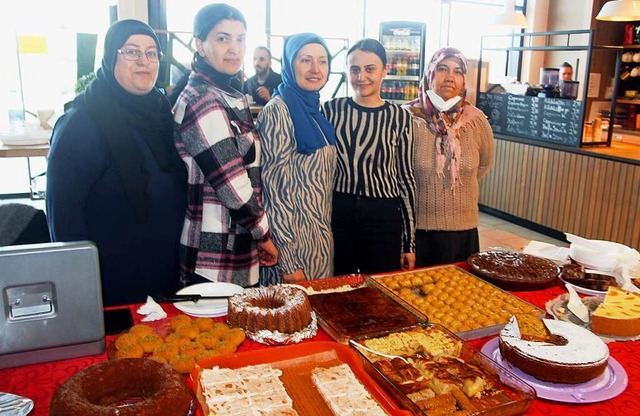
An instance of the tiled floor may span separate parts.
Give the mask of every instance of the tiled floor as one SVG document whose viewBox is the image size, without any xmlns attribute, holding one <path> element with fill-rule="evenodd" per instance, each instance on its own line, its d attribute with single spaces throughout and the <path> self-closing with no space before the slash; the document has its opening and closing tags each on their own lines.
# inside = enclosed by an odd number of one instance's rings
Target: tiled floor
<svg viewBox="0 0 640 416">
<path fill-rule="evenodd" d="M 479 228 L 480 244 L 481 252 L 493 247 L 510 248 L 520 250 L 531 240 L 541 241 L 559 246 L 568 247 L 567 243 L 560 241 L 507 221 L 481 212 L 480 215 L 480 224 Z M 16 199 L 18 200 L 0 200 L 0 204 L 5 203 L 14 202 L 30 204 L 40 209 L 45 209 L 44 200 Z"/>
<path fill-rule="evenodd" d="M 480 219 L 479 233 L 480 241 L 480 250 L 484 251 L 492 247 L 510 248 L 520 251 L 532 240 L 548 243 L 563 247 L 568 247 L 568 243 L 563 242 L 499 218 L 480 212 Z"/>
</svg>

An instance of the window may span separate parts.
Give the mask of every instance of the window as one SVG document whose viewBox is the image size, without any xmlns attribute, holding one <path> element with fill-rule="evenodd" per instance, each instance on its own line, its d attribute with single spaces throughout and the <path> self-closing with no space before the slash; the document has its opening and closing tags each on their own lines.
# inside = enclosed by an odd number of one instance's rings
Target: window
<svg viewBox="0 0 640 416">
<path fill-rule="evenodd" d="M 339 51 L 344 44 L 350 45 L 362 37 L 379 38 L 379 24 L 384 21 L 423 21 L 427 27 L 425 51 L 427 60 L 440 47 L 450 45 L 459 49 L 470 59 L 479 57 L 481 35 L 504 33 L 504 29 L 500 32 L 489 24 L 491 16 L 503 10 L 505 0 L 401 0 L 395 8 L 390 3 L 373 0 L 325 0 L 320 7 L 315 7 L 311 12 L 308 3 L 297 0 L 273 0 L 269 1 L 243 0 L 231 0 L 227 2 L 242 11 L 248 23 L 248 43 L 244 70 L 246 76 L 252 76 L 254 72 L 251 63 L 252 50 L 259 45 L 270 46 L 275 59 L 274 70 L 279 71 L 278 61 L 282 52 L 283 37 L 289 34 L 301 32 L 314 32 L 327 39 L 333 52 Z M 211 2 L 204 0 L 182 1 L 178 0 L 167 0 L 167 27 L 169 31 L 185 31 L 191 34 L 193 17 L 201 7 Z M 490 70 L 492 78 L 504 76 L 506 57 L 498 55 L 483 58 L 491 60 Z M 334 72 L 341 71 L 345 63 L 345 53 L 335 56 L 332 68 Z M 323 98 L 338 86 L 333 76 L 328 86 L 322 90 Z M 525 0 L 516 0 L 516 10 L 524 10 Z M 191 60 L 189 53 L 183 59 Z M 346 88 L 339 93 L 346 94 Z"/>
<path fill-rule="evenodd" d="M 75 0 L 24 0 L 19 2 L 15 2 L 0 15 L 0 49 L 3 59 L 2 70 L 0 78 L 0 131 L 6 131 L 10 128 L 9 111 L 17 107 L 26 109 L 25 121 L 29 124 L 37 124 L 36 114 L 38 109 L 51 108 L 55 109 L 57 114 L 61 114 L 64 103 L 74 98 L 74 88 L 77 76 L 77 60 L 76 45 L 77 33 L 94 33 L 104 34 L 109 24 L 108 1 L 104 0 L 88 2 L 79 2 Z M 26 158 L 0 159 L 0 194 L 28 192 L 29 188 Z M 32 166 L 32 172 L 37 173 L 44 168 L 44 158 L 38 158 Z M 103 46 L 99 40 L 97 49 L 100 54 Z"/>
</svg>

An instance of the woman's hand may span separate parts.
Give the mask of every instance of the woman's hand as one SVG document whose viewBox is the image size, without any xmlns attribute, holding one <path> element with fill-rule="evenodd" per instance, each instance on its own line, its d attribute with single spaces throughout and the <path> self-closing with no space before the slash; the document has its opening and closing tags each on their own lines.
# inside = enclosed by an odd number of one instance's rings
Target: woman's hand
<svg viewBox="0 0 640 416">
<path fill-rule="evenodd" d="M 404 270 L 408 269 L 412 269 L 415 267 L 415 263 L 416 257 L 415 253 L 402 253 L 401 256 L 401 260 L 400 264 L 402 269 Z"/>
<path fill-rule="evenodd" d="M 303 269 L 297 269 L 296 271 L 290 274 L 286 274 L 282 276 L 284 282 L 287 283 L 295 283 L 300 281 L 304 281 L 306 278 Z"/>
<path fill-rule="evenodd" d="M 259 262 L 261 266 L 273 266 L 277 264 L 278 258 L 278 251 L 276 247 L 270 238 L 263 242 L 258 242 L 258 250 Z"/>
</svg>

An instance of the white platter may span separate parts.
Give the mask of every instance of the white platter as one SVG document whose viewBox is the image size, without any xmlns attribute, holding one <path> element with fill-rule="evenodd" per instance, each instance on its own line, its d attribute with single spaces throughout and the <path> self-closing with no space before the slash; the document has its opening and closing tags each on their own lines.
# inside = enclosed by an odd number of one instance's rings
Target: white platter
<svg viewBox="0 0 640 416">
<path fill-rule="evenodd" d="M 573 287 L 576 292 L 590 296 L 595 296 L 604 297 L 607 293 L 607 291 L 602 291 L 585 288 L 568 282 L 563 279 L 560 276 L 560 278 L 564 283 L 569 285 Z"/>
<path fill-rule="evenodd" d="M 187 301 L 183 302 L 175 302 L 174 307 L 188 315 L 199 317 L 214 317 L 223 316 L 227 314 L 228 299 L 203 299 L 196 302 Z M 199 294 L 205 296 L 231 296 L 235 294 L 242 293 L 244 289 L 241 286 L 230 283 L 222 282 L 212 282 L 208 283 L 200 283 L 183 288 L 176 293 L 178 295 Z"/>
</svg>

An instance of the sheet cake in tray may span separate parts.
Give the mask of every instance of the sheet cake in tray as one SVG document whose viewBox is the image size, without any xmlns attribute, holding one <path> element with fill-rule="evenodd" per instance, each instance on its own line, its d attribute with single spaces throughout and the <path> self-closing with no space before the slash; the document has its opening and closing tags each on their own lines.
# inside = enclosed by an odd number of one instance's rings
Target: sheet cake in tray
<svg viewBox="0 0 640 416">
<path fill-rule="evenodd" d="M 309 300 L 318 318 L 318 322 L 325 331 L 338 342 L 347 343 L 351 337 L 387 330 L 400 329 L 427 322 L 427 318 L 423 314 L 400 303 L 392 297 L 390 293 L 384 291 L 363 275 L 354 275 L 347 277 L 340 277 L 318 280 L 321 289 L 315 287 L 314 282 L 310 282 Z"/>
</svg>

